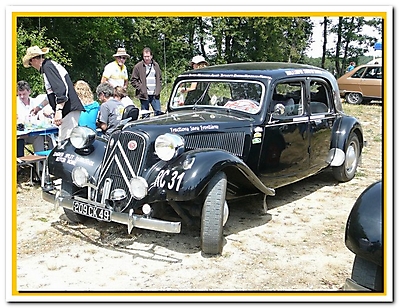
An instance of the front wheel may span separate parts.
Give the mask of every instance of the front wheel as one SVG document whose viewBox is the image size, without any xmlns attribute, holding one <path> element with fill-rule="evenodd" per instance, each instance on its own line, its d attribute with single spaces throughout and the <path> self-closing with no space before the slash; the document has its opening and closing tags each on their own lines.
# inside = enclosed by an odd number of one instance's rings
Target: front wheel
<svg viewBox="0 0 399 308">
<path fill-rule="evenodd" d="M 345 153 L 345 159 L 344 163 L 340 166 L 334 167 L 332 169 L 334 177 L 339 181 L 344 182 L 350 181 L 354 178 L 356 170 L 358 165 L 360 154 L 360 143 L 358 137 L 356 133 L 352 132 L 349 137 L 346 148 Z"/>
<path fill-rule="evenodd" d="M 225 201 L 227 185 L 227 179 L 225 173 L 219 171 L 211 180 L 208 185 L 206 192 L 206 198 L 203 205 L 201 223 L 201 249 L 204 254 L 215 255 L 222 253 L 223 245 L 223 226 Z"/>
<path fill-rule="evenodd" d="M 346 94 L 345 98 L 348 103 L 351 104 L 361 104 L 363 100 L 363 98 L 361 94 L 359 93 L 355 93 L 351 92 L 351 93 Z"/>
</svg>

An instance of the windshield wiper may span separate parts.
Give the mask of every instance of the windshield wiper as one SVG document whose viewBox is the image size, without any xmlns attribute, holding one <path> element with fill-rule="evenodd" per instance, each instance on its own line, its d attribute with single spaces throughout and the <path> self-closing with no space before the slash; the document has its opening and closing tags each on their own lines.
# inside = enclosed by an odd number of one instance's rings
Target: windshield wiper
<svg viewBox="0 0 399 308">
<path fill-rule="evenodd" d="M 193 106 L 193 109 L 195 109 L 195 108 L 197 104 L 197 103 L 201 101 L 202 102 L 204 98 L 207 93 L 208 90 L 210 86 L 210 83 L 208 83 L 204 91 L 200 97 L 196 100 Z"/>
</svg>

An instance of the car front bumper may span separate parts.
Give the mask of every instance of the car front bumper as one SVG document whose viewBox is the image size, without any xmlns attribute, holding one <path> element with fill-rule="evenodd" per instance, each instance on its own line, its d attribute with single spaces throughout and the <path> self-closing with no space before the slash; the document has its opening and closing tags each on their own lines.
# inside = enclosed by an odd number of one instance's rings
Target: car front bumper
<svg viewBox="0 0 399 308">
<path fill-rule="evenodd" d="M 139 215 L 133 214 L 133 210 L 130 210 L 129 213 L 115 212 L 111 210 L 111 221 L 118 223 L 127 225 L 128 229 L 128 233 L 130 234 L 133 227 L 163 232 L 172 233 L 181 233 L 181 223 L 179 222 L 165 221 L 149 217 L 145 217 L 144 215 Z M 73 200 L 78 197 L 73 198 L 69 196 L 62 196 L 54 192 L 54 190 L 42 190 L 42 198 L 46 201 L 70 210 L 73 211 Z"/>
</svg>

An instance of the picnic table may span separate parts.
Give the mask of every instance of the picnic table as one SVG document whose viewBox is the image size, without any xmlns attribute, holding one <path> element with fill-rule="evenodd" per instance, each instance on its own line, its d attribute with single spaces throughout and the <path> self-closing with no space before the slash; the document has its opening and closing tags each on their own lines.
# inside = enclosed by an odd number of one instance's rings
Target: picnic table
<svg viewBox="0 0 399 308">
<path fill-rule="evenodd" d="M 35 177 L 41 179 L 39 172 L 39 164 L 44 162 L 48 154 L 52 150 L 48 150 L 34 153 L 28 149 L 29 155 L 22 156 L 17 158 L 18 166 L 22 166 L 26 165 L 31 168 L 30 182 L 32 186 Z M 56 135 L 58 134 L 58 127 L 52 124 L 42 126 L 40 125 L 33 125 L 29 127 L 25 127 L 24 130 L 17 130 L 17 140 L 26 138 L 32 136 L 38 136 L 40 135 L 45 136 L 49 136 L 51 140 L 54 148 L 57 143 Z"/>
<path fill-rule="evenodd" d="M 52 124 L 50 124 L 45 126 L 33 125 L 28 128 L 26 126 L 24 130 L 17 130 L 17 139 L 23 139 L 32 136 L 36 136 L 40 135 L 44 136 L 48 136 L 51 138 L 54 148 L 56 145 L 56 136 L 58 133 L 58 127 Z"/>
</svg>

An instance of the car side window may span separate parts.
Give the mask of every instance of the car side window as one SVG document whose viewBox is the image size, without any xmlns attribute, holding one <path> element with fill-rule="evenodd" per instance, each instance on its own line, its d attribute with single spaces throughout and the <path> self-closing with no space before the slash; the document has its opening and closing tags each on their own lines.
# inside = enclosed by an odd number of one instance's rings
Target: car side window
<svg viewBox="0 0 399 308">
<path fill-rule="evenodd" d="M 330 91 L 328 89 L 327 85 L 319 81 L 311 81 L 310 84 L 310 113 L 313 114 L 319 114 L 326 113 L 329 111 L 329 107 L 331 99 L 329 95 Z"/>
<path fill-rule="evenodd" d="M 351 78 L 362 78 L 363 74 L 365 70 L 365 68 L 361 68 L 354 73 L 353 74 L 353 75 L 349 77 Z"/>
<path fill-rule="evenodd" d="M 371 68 L 367 68 L 367 70 L 364 76 L 364 78 L 371 79 L 380 79 L 382 78 L 381 69 L 380 67 L 369 67 Z"/>
<path fill-rule="evenodd" d="M 272 98 L 270 106 L 273 117 L 281 119 L 282 118 L 287 118 L 295 116 L 302 115 L 303 111 L 303 101 L 302 97 L 304 92 L 302 83 L 298 81 L 299 82 L 283 82 L 278 84 L 274 87 L 273 92 Z"/>
</svg>

